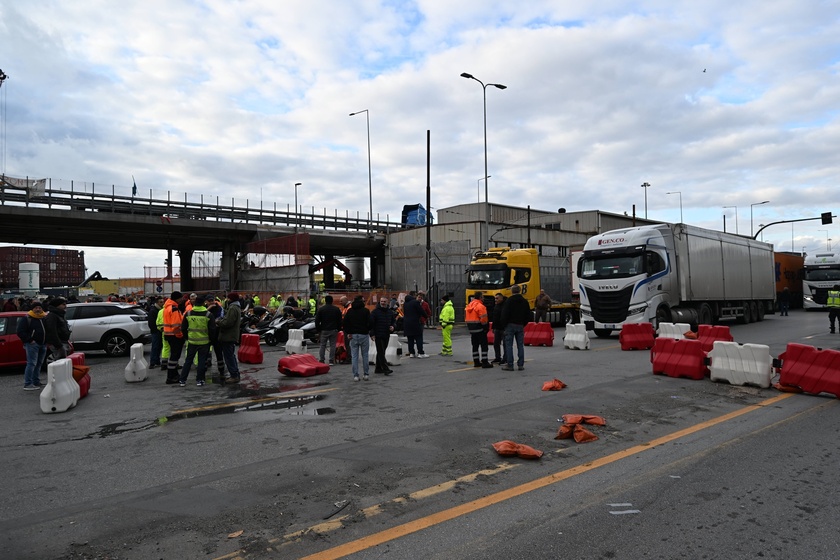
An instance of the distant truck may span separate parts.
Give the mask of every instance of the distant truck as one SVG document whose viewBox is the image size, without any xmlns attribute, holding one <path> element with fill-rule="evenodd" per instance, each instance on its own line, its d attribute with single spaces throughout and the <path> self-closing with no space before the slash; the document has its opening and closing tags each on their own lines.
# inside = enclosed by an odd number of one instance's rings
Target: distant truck
<svg viewBox="0 0 840 560">
<path fill-rule="evenodd" d="M 693 324 L 712 324 L 723 318 L 733 318 L 746 323 L 763 320 L 766 312 L 773 312 L 775 296 L 774 261 L 772 245 L 742 236 L 704 229 L 684 224 L 657 224 L 609 231 L 591 238 L 586 243 L 578 265 L 581 317 L 587 328 L 600 337 L 606 337 L 626 323 L 652 322 L 656 326 L 661 322 L 683 322 Z"/>
<path fill-rule="evenodd" d="M 803 306 L 805 310 L 825 309 L 827 305 L 827 291 L 836 284 L 840 284 L 840 253 L 827 251 L 806 256 L 804 263 L 804 277 L 802 285 L 803 297 Z"/>
<path fill-rule="evenodd" d="M 512 249 L 508 247 L 498 247 L 474 253 L 467 270 L 466 302 L 477 291 L 483 292 L 485 305 L 491 310 L 494 305 L 494 294 L 499 293 L 510 298 L 512 285 L 519 285 L 523 296 L 529 303 L 531 310 L 534 310 L 536 297 L 540 294 L 542 273 L 548 271 L 541 269 L 539 255 L 536 249 L 531 248 L 521 249 Z M 547 318 L 553 324 L 562 326 L 568 323 L 576 323 L 580 321 L 579 304 L 570 302 L 559 302 L 553 301 L 549 310 Z"/>
</svg>

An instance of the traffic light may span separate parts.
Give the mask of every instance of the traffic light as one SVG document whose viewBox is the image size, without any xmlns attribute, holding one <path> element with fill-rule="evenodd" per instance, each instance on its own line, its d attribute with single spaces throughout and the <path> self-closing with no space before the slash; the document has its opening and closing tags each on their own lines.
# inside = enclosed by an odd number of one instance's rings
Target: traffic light
<svg viewBox="0 0 840 560">
<path fill-rule="evenodd" d="M 832 224 L 832 217 L 833 217 L 831 212 L 825 212 L 821 214 L 821 222 L 823 225 Z"/>
</svg>

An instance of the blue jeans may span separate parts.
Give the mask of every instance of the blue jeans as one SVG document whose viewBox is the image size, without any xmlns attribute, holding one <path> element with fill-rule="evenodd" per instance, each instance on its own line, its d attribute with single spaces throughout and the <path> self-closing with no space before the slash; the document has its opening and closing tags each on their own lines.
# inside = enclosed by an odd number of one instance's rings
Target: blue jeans
<svg viewBox="0 0 840 560">
<path fill-rule="evenodd" d="M 223 358 L 230 377 L 237 378 L 240 376 L 236 354 L 236 342 L 219 342 L 222 348 Z"/>
<path fill-rule="evenodd" d="M 366 334 L 348 334 L 350 353 L 351 351 L 352 371 L 354 377 L 359 377 L 359 364 L 362 363 L 364 375 L 369 375 L 369 359 L 370 337 Z"/>
<path fill-rule="evenodd" d="M 24 386 L 40 385 L 39 374 L 46 355 L 47 348 L 46 344 L 39 344 L 35 342 L 31 342 L 24 345 L 26 351 L 27 363 L 24 376 Z"/>
<path fill-rule="evenodd" d="M 513 368 L 513 341 L 516 340 L 517 348 L 517 365 L 521 367 L 524 366 L 525 357 L 524 356 L 524 326 L 516 324 L 508 324 L 505 329 L 504 348 L 508 366 Z"/>
</svg>

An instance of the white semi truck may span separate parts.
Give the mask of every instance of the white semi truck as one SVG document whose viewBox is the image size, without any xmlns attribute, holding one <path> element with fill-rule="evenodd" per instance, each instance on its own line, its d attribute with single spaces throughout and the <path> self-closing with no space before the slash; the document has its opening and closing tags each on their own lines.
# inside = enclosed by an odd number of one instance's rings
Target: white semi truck
<svg viewBox="0 0 840 560">
<path fill-rule="evenodd" d="M 765 313 L 774 310 L 775 286 L 773 245 L 742 236 L 704 229 L 684 224 L 657 224 L 609 231 L 588 239 L 578 265 L 581 321 L 599 337 L 606 337 L 626 323 L 684 322 L 694 324 L 712 324 L 723 318 L 735 318 L 742 322 L 762 321 Z"/>
<path fill-rule="evenodd" d="M 827 292 L 835 285 L 840 284 L 840 253 L 830 252 L 820 252 L 806 257 L 804 262 L 803 297 L 803 306 L 805 310 L 822 309 L 827 308 Z"/>
</svg>

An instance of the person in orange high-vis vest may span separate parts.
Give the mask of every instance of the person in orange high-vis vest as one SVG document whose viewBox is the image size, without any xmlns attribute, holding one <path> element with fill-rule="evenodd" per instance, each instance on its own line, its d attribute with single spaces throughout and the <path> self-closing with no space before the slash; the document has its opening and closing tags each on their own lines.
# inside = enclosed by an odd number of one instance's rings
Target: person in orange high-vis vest
<svg viewBox="0 0 840 560">
<path fill-rule="evenodd" d="M 174 291 L 165 303 L 162 311 L 163 315 L 163 333 L 164 339 L 168 342 L 170 349 L 170 354 L 167 366 L 167 375 L 166 384 L 175 384 L 179 382 L 179 360 L 185 344 L 185 340 L 181 325 L 183 320 L 183 311 L 181 307 L 184 297 L 181 292 Z"/>
</svg>

